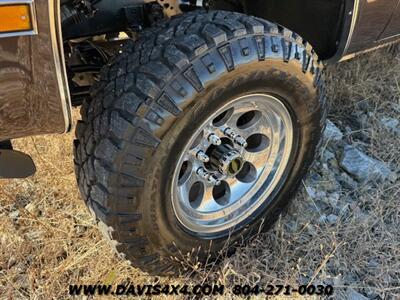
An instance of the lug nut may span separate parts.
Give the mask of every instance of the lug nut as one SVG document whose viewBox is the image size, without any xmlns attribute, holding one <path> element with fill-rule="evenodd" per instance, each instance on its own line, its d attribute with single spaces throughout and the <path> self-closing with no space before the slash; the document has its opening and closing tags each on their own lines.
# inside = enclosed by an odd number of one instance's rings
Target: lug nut
<svg viewBox="0 0 400 300">
<path fill-rule="evenodd" d="M 240 146 L 245 148 L 248 146 L 247 141 L 233 130 L 233 129 L 229 127 L 222 130 L 223 134 L 232 139 L 233 139 L 234 142 Z"/>
<path fill-rule="evenodd" d="M 222 143 L 220 138 L 216 135 L 213 133 L 209 135 L 208 138 L 209 142 L 210 142 L 214 145 L 219 146 L 217 145 L 221 145 L 221 143 Z"/>
<path fill-rule="evenodd" d="M 246 148 L 248 145 L 247 141 L 242 137 L 241 136 L 237 136 L 234 140 L 235 143 L 244 148 Z"/>
<path fill-rule="evenodd" d="M 210 183 L 217 186 L 221 184 L 221 181 L 213 174 L 212 174 L 206 170 L 202 167 L 200 167 L 197 171 L 196 173 L 201 177 L 206 180 Z"/>
<path fill-rule="evenodd" d="M 201 150 L 196 153 L 195 152 L 195 157 L 200 161 L 206 163 L 208 163 L 210 159 L 209 159 L 208 155 L 203 151 Z"/>
<path fill-rule="evenodd" d="M 223 129 L 222 130 L 223 134 L 230 138 L 234 138 L 236 135 L 237 137 L 237 135 L 232 128 L 228 127 Z"/>
<path fill-rule="evenodd" d="M 209 178 L 208 181 L 212 184 L 216 186 L 218 186 L 222 183 L 221 182 L 216 176 L 212 174 Z"/>
</svg>

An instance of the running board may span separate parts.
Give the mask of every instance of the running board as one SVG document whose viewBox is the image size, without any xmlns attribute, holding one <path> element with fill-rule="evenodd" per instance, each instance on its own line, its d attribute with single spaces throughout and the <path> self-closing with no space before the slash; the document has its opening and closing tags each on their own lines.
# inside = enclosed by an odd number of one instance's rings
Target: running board
<svg viewBox="0 0 400 300">
<path fill-rule="evenodd" d="M 33 175 L 36 171 L 35 165 L 31 157 L 24 153 L 18 151 L 7 149 L 0 149 L 0 179 L 3 178 L 15 179 L 20 178 L 26 178 Z"/>
</svg>

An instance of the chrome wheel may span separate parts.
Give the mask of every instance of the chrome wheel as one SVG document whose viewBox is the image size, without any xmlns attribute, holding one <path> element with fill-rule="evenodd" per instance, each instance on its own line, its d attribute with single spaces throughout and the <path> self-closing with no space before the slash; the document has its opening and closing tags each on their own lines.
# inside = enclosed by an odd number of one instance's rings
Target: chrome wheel
<svg viewBox="0 0 400 300">
<path fill-rule="evenodd" d="M 284 174 L 289 161 L 293 145 L 293 126 L 290 114 L 284 104 L 277 98 L 271 95 L 263 94 L 252 94 L 235 99 L 213 113 L 198 129 L 183 149 L 173 174 L 171 199 L 176 217 L 183 226 L 194 233 L 207 237 L 211 237 L 231 229 L 253 214 L 284 181 Z"/>
</svg>

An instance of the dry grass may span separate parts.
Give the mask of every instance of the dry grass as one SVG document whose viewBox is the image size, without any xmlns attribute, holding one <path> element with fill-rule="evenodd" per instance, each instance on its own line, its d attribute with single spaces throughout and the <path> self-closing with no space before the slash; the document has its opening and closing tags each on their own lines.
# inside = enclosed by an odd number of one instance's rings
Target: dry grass
<svg viewBox="0 0 400 300">
<path fill-rule="evenodd" d="M 318 223 L 319 214 L 313 202 L 304 192 L 300 192 L 290 209 L 279 221 L 271 232 L 259 237 L 245 247 L 240 248 L 234 256 L 227 258 L 219 265 L 207 270 L 201 269 L 193 271 L 194 275 L 189 278 L 158 278 L 150 277 L 116 258 L 108 244 L 103 240 L 80 199 L 74 177 L 72 159 L 72 146 L 73 132 L 67 135 L 28 138 L 14 141 L 15 147 L 31 154 L 37 164 L 38 172 L 33 178 L 16 181 L 9 180 L 0 182 L 0 298 L 19 299 L 59 299 L 67 297 L 68 283 L 105 283 L 116 284 L 126 281 L 138 283 L 153 283 L 157 281 L 175 283 L 211 281 L 228 285 L 243 283 L 280 284 L 290 284 L 294 286 L 308 282 L 333 284 L 340 295 L 348 284 L 355 289 L 385 299 L 400 298 L 400 225 L 399 182 L 373 187 L 366 186 L 351 192 L 339 191 L 344 209 L 349 210 L 334 227 Z M 398 169 L 400 162 L 400 140 L 380 127 L 379 119 L 384 116 L 400 117 L 400 57 L 390 53 L 386 50 L 381 50 L 328 69 L 329 93 L 332 103 L 331 118 L 344 127 L 352 122 L 352 113 L 362 100 L 367 100 L 374 108 L 369 120 L 371 141 L 363 146 L 368 152 Z M 355 132 L 349 131 L 346 139 L 358 143 Z"/>
</svg>

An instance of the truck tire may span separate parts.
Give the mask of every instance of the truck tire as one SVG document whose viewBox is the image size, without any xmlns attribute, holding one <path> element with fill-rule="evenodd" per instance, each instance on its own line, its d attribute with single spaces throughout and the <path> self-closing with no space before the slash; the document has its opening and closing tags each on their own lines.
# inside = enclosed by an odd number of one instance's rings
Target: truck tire
<svg viewBox="0 0 400 300">
<path fill-rule="evenodd" d="M 101 229 L 120 255 L 150 274 L 173 274 L 196 262 L 204 263 L 217 260 L 223 249 L 232 254 L 236 245 L 271 227 L 293 196 L 314 158 L 324 122 L 325 103 L 323 93 L 322 66 L 310 45 L 295 33 L 259 18 L 230 12 L 215 11 L 190 13 L 176 17 L 143 35 L 139 41 L 132 43 L 101 72 L 101 79 L 93 89 L 92 99 L 82 105 L 82 119 L 77 125 L 75 145 L 75 164 L 78 183 L 84 201 L 97 220 Z"/>
</svg>

